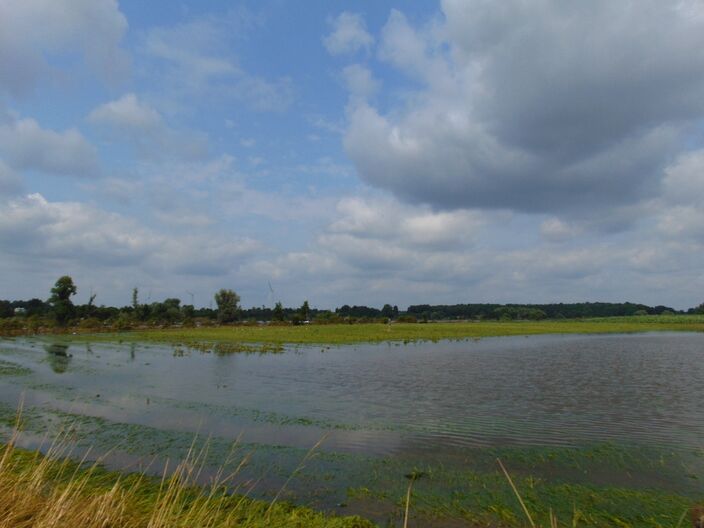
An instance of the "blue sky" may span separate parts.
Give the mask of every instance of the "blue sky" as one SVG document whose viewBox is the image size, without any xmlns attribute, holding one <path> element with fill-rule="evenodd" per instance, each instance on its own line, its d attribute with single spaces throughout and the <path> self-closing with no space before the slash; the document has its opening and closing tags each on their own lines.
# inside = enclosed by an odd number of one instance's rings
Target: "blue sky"
<svg viewBox="0 0 704 528">
<path fill-rule="evenodd" d="M 701 303 L 704 289 L 704 145 L 704 7 L 694 0 L 669 5 L 653 0 L 638 6 L 600 1 L 576 5 L 552 1 L 490 3 L 478 0 L 399 2 L 150 2 L 99 0 L 5 0 L 0 3 L 0 298 L 44 297 L 57 276 L 70 273 L 79 285 L 79 302 L 93 289 L 103 304 L 128 304 L 134 285 L 151 298 L 180 297 L 207 306 L 220 286 L 237 290 L 246 306 L 308 300 L 315 306 L 480 302 L 634 301 L 685 308 Z"/>
</svg>

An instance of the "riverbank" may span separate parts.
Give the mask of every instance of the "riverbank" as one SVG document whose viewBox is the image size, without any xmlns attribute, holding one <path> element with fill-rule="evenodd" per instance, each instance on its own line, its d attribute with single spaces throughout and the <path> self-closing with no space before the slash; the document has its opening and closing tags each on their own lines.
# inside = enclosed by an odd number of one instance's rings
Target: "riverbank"
<svg viewBox="0 0 704 528">
<path fill-rule="evenodd" d="M 176 467 L 168 477 L 157 479 L 138 474 L 125 474 L 107 471 L 96 465 L 85 467 L 69 460 L 49 458 L 38 453 L 16 448 L 9 444 L 0 444 L 0 526 L 44 528 L 103 528 L 107 526 L 119 526 L 123 528 L 170 528 L 199 526 L 228 527 L 373 528 L 373 524 L 359 517 L 328 516 L 310 509 L 277 502 L 267 502 L 225 493 L 227 481 L 216 481 L 214 485 L 204 488 L 190 485 L 198 472 L 198 455 Z"/>
<path fill-rule="evenodd" d="M 158 342 L 189 345 L 206 342 L 225 343 L 244 343 L 320 345 L 339 345 L 359 343 L 435 341 L 446 339 L 468 339 L 488 337 L 549 334 L 585 334 L 683 331 L 704 332 L 704 315 L 686 315 L 668 316 L 664 315 L 586 319 L 533 321 L 472 321 L 423 323 L 300 325 L 241 325 L 210 327 L 193 327 L 144 329 L 115 333 L 80 334 L 71 337 L 91 341 Z"/>
</svg>

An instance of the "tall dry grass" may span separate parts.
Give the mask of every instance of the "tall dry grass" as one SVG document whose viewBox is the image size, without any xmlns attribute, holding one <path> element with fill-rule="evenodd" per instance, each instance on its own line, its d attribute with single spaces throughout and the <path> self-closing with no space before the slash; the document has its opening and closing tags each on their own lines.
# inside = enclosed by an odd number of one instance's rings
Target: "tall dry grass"
<svg viewBox="0 0 704 528">
<path fill-rule="evenodd" d="M 68 443 L 62 440 L 54 442 L 45 455 L 16 448 L 14 436 L 2 449 L 0 460 L 0 528 L 226 528 L 294 527 L 367 528 L 373 525 L 358 517 L 330 517 L 309 509 L 276 502 L 266 502 L 231 493 L 231 482 L 235 472 L 226 476 L 221 470 L 206 487 L 194 486 L 200 476 L 205 452 L 190 453 L 186 459 L 171 469 L 167 467 L 161 480 L 139 474 L 120 474 L 106 471 L 97 464 L 89 465 L 68 461 Z"/>
</svg>

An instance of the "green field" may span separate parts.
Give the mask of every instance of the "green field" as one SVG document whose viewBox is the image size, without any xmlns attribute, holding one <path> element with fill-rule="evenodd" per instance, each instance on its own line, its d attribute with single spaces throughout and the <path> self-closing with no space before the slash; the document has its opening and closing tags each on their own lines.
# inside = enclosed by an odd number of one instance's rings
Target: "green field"
<svg viewBox="0 0 704 528">
<path fill-rule="evenodd" d="M 557 334 L 625 333 L 663 331 L 704 331 L 704 315 L 678 315 L 674 316 L 641 316 L 594 319 L 536 321 L 505 321 L 413 323 L 376 324 L 286 325 L 247 325 L 208 327 L 192 327 L 138 330 L 119 333 L 87 334 L 80 336 L 71 336 L 94 341 L 112 341 L 161 342 L 191 344 L 206 342 L 236 343 L 303 344 L 338 345 L 369 342 L 397 341 L 401 342 L 424 341 L 435 341 L 443 339 L 467 339 L 497 336 Z"/>
</svg>

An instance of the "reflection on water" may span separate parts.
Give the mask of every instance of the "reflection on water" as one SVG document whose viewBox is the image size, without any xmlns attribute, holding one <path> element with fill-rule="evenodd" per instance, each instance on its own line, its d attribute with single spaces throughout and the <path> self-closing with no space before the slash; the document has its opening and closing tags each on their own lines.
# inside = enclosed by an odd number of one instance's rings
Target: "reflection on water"
<svg viewBox="0 0 704 528">
<path fill-rule="evenodd" d="M 59 356 L 68 357 L 68 353 L 69 345 L 65 343 L 48 343 L 44 345 L 44 349 L 50 354 L 55 356 Z"/>
<path fill-rule="evenodd" d="M 331 449 L 372 453 L 435 452 L 494 445 L 547 445 L 568 446 L 607 441 L 699 448 L 704 437 L 704 412 L 701 405 L 701 381 L 704 375 L 704 334 L 644 334 L 608 336 L 546 336 L 494 338 L 477 341 L 395 345 L 360 345 L 322 350 L 318 347 L 300 348 L 276 355 L 217 355 L 191 351 L 174 355 L 171 347 L 109 344 L 78 345 L 46 344 L 43 358 L 31 339 L 3 343 L 3 357 L 33 369 L 34 375 L 8 382 L 0 380 L 0 402 L 16 403 L 18 382 L 35 388 L 27 392 L 27 402 L 74 410 L 119 421 L 233 437 L 243 432 L 246 441 L 308 447 L 320 438 L 321 431 L 331 431 L 326 445 Z"/>
<path fill-rule="evenodd" d="M 72 356 L 68 351 L 69 345 L 65 343 L 51 343 L 43 345 L 48 354 L 48 362 L 51 368 L 54 373 L 61 374 L 67 371 Z"/>
</svg>

